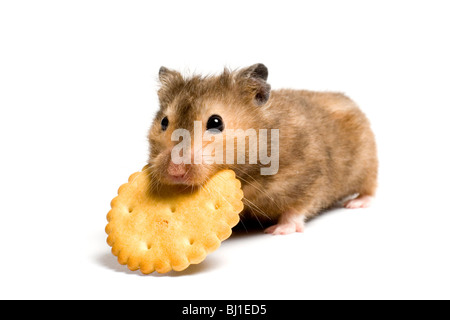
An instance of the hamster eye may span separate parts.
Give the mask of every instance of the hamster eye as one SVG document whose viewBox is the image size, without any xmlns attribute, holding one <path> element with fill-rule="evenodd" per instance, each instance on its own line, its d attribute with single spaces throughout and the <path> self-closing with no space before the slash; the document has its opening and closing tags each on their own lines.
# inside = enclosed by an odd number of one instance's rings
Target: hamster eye
<svg viewBox="0 0 450 320">
<path fill-rule="evenodd" d="M 222 118 L 218 115 L 213 115 L 208 119 L 207 123 L 207 127 L 206 125 L 207 130 L 215 129 L 216 130 L 222 131 L 224 130 L 224 126 Z"/>
<path fill-rule="evenodd" d="M 167 117 L 164 117 L 161 122 L 161 127 L 164 132 L 167 128 L 169 124 L 169 122 Z"/>
</svg>

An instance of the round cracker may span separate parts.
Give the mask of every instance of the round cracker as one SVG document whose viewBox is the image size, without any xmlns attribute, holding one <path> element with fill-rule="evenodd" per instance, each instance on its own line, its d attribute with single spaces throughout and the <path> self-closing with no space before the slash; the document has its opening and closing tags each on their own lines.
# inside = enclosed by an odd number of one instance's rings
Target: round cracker
<svg viewBox="0 0 450 320">
<path fill-rule="evenodd" d="M 105 230 L 108 235 L 107 242 L 112 248 L 112 253 L 118 257 L 119 263 L 127 265 L 130 270 L 140 270 L 143 274 L 148 274 L 154 271 L 165 273 L 171 270 L 180 271 L 185 269 L 191 264 L 196 264 L 202 262 L 208 254 L 217 249 L 223 240 L 227 239 L 231 234 L 231 230 L 239 221 L 239 214 L 243 209 L 241 185 L 233 170 L 224 170 L 217 173 L 202 186 L 194 189 L 183 190 L 178 187 L 173 187 L 156 193 L 151 191 L 151 181 L 148 173 L 149 169 L 147 165 L 141 172 L 136 172 L 130 176 L 128 182 L 119 188 L 118 196 L 111 201 L 111 209 L 107 215 L 108 223 Z"/>
</svg>

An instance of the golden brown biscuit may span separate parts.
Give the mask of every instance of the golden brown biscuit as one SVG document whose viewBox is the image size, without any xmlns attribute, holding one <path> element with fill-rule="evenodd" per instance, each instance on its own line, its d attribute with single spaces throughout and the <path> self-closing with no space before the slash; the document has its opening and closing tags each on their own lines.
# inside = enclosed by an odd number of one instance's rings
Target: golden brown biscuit
<svg viewBox="0 0 450 320">
<path fill-rule="evenodd" d="M 105 230 L 108 235 L 107 242 L 112 248 L 112 253 L 118 257 L 119 263 L 126 264 L 130 270 L 140 270 L 145 274 L 156 271 L 162 274 L 171 270 L 180 271 L 185 269 L 191 264 L 197 264 L 204 260 L 207 254 L 217 249 L 222 241 L 228 238 L 231 234 L 231 228 L 239 222 L 239 214 L 243 209 L 241 184 L 232 170 L 225 170 L 217 173 L 201 187 L 192 191 L 173 188 L 169 190 L 162 191 L 157 194 L 150 192 L 150 182 L 148 172 L 148 167 L 144 167 L 143 171 L 132 174 L 127 183 L 119 187 L 118 196 L 111 201 L 111 209 L 107 216 L 108 223 Z"/>
</svg>

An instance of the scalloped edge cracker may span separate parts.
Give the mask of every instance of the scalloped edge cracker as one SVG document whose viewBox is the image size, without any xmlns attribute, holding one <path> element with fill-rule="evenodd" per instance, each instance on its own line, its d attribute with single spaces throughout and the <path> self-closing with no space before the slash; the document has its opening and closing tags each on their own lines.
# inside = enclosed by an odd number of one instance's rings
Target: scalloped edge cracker
<svg viewBox="0 0 450 320">
<path fill-rule="evenodd" d="M 174 270 L 179 271 L 186 269 L 189 265 L 201 263 L 208 254 L 217 249 L 223 241 L 231 235 L 232 229 L 239 221 L 239 214 L 243 209 L 241 184 L 232 170 L 224 170 L 217 173 L 201 187 L 192 192 L 187 193 L 175 192 L 159 195 L 150 193 L 149 188 L 151 182 L 148 173 L 149 169 L 147 165 L 141 172 L 136 172 L 129 177 L 128 183 L 121 185 L 118 191 L 118 196 L 111 201 L 111 209 L 107 215 L 108 223 L 105 230 L 108 235 L 107 242 L 112 248 L 112 253 L 117 257 L 120 264 L 127 265 L 129 269 L 134 271 L 139 269 L 145 275 L 153 272 L 164 273 Z"/>
</svg>

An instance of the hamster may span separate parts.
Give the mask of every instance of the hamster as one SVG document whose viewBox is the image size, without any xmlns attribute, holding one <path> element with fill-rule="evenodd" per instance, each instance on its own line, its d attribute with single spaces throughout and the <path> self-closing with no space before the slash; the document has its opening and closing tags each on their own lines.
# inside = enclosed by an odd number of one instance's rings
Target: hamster
<svg viewBox="0 0 450 320">
<path fill-rule="evenodd" d="M 150 147 L 149 161 L 152 179 L 158 188 L 174 185 L 190 188 L 199 187 L 216 172 L 223 169 L 233 169 L 242 184 L 245 208 L 241 216 L 272 225 L 264 231 L 271 234 L 286 234 L 303 231 L 305 220 L 315 216 L 323 210 L 352 195 L 358 196 L 343 203 L 345 208 L 360 208 L 369 206 L 374 197 L 377 185 L 378 164 L 375 138 L 367 118 L 353 101 L 341 93 L 285 89 L 273 90 L 267 82 L 268 70 L 264 64 L 256 64 L 249 67 L 232 71 L 227 69 L 220 75 L 183 77 L 179 72 L 163 67 L 159 71 L 160 86 L 158 93 L 160 108 L 153 121 L 148 136 Z M 220 161 L 192 161 L 208 148 L 215 150 L 209 155 Z M 252 152 L 256 149 L 265 150 L 275 165 L 263 161 L 264 153 Z M 237 141 L 240 137 L 246 143 L 239 159 Z M 193 141 L 192 136 L 198 138 L 207 133 L 212 133 L 207 140 Z M 185 135 L 175 135 L 180 129 L 192 137 L 188 140 Z M 263 134 L 267 134 L 268 145 L 261 144 Z M 173 160 L 174 153 L 183 157 L 181 162 Z M 273 172 L 262 174 L 264 168 L 271 168 Z M 256 139 L 245 133 L 256 133 Z M 233 131 L 234 135 L 229 135 L 227 131 Z M 184 140 L 183 149 L 179 146 Z"/>
</svg>

